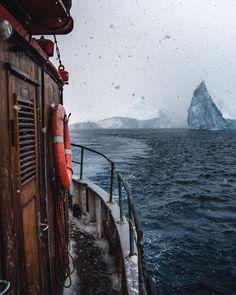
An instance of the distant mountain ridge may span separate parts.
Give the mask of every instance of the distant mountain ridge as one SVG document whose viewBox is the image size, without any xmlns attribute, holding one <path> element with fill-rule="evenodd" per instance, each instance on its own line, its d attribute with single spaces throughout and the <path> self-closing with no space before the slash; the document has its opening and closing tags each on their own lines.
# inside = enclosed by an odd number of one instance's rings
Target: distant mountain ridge
<svg viewBox="0 0 236 295">
<path fill-rule="evenodd" d="M 191 129 L 215 130 L 236 130 L 236 120 L 226 119 L 223 116 L 221 112 L 217 107 L 209 94 L 206 86 L 203 80 L 198 87 L 194 91 L 191 103 L 188 110 L 188 116 L 187 121 Z"/>
<path fill-rule="evenodd" d="M 167 114 L 162 111 L 159 111 L 158 116 L 158 117 L 152 119 L 144 120 L 140 120 L 132 118 L 124 117 L 114 117 L 97 121 L 98 122 L 90 122 L 92 121 L 85 122 L 81 122 L 70 125 L 71 129 L 99 129 L 97 128 L 106 129 L 131 129 L 158 128 L 172 128 L 173 126 L 171 120 Z"/>
</svg>

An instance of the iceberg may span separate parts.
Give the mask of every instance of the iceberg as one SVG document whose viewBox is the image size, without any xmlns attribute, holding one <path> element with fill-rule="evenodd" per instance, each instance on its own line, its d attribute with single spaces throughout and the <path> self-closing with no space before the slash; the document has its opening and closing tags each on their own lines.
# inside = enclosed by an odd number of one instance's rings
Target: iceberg
<svg viewBox="0 0 236 295">
<path fill-rule="evenodd" d="M 194 91 L 191 103 L 188 110 L 188 115 L 187 120 L 188 124 L 191 129 L 216 130 L 236 130 L 236 120 L 226 119 L 223 116 L 221 112 L 217 107 L 209 94 L 206 86 L 203 80 L 198 87 Z"/>
<path fill-rule="evenodd" d="M 82 122 L 76 123 L 70 126 L 71 129 L 105 129 L 146 129 L 161 128 L 159 129 L 166 128 L 173 128 L 173 126 L 172 122 L 170 118 L 164 111 L 160 110 L 158 113 L 158 117 L 152 119 L 144 120 L 140 120 L 132 118 L 122 117 L 114 117 L 97 121 L 95 122 L 87 121 L 89 122 Z"/>
</svg>

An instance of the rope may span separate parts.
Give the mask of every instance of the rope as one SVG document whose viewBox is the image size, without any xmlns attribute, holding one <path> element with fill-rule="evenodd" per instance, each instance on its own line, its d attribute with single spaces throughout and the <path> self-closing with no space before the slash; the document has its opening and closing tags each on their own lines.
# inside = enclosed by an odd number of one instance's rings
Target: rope
<svg viewBox="0 0 236 295">
<path fill-rule="evenodd" d="M 68 248 L 69 240 L 69 231 L 68 224 L 67 219 L 68 221 L 67 195 L 66 191 L 62 190 L 57 179 L 54 170 L 53 175 L 54 190 L 55 200 L 55 222 L 56 224 L 55 231 L 57 242 L 60 269 L 63 273 L 63 277 L 64 281 L 69 280 L 68 285 L 64 284 L 64 288 L 69 288 L 72 283 L 71 275 L 75 269 L 75 263 L 73 258 Z M 50 119 L 52 119 L 52 114 L 58 109 L 58 105 L 50 109 Z M 72 269 L 70 266 L 70 259 L 72 264 Z M 50 123 L 50 128 L 52 125 Z M 60 279 L 60 276 L 57 278 Z"/>
<path fill-rule="evenodd" d="M 53 35 L 54 39 L 54 41 L 56 48 L 56 52 L 59 63 L 59 67 L 62 66 L 63 66 L 61 59 L 60 50 L 59 49 L 57 40 L 55 35 Z"/>
<path fill-rule="evenodd" d="M 56 214 L 56 233 L 58 241 L 58 250 L 60 265 L 64 275 L 64 280 L 70 279 L 68 285 L 64 285 L 65 289 L 70 287 L 72 283 L 71 274 L 74 272 L 75 268 L 74 260 L 68 248 L 69 240 L 69 231 L 67 225 L 67 217 L 66 215 L 67 211 L 67 207 L 66 192 L 61 190 L 61 189 L 58 183 L 57 184 L 57 193 Z M 72 268 L 71 270 L 70 263 L 70 259 L 72 263 Z"/>
</svg>

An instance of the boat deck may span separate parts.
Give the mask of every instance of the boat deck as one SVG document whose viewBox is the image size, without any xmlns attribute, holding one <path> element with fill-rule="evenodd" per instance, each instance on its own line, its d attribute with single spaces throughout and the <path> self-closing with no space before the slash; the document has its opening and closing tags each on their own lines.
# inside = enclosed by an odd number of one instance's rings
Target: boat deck
<svg viewBox="0 0 236 295">
<path fill-rule="evenodd" d="M 96 240 L 96 226 L 91 224 L 92 223 L 86 225 L 86 220 L 79 220 L 75 217 L 71 217 L 70 224 L 70 251 L 73 257 L 73 261 L 75 269 L 71 277 L 72 283 L 70 288 L 64 288 L 63 295 L 89 295 L 104 294 L 102 295 L 115 294 L 113 295 L 119 294 L 120 286 L 120 279 L 115 270 L 114 256 L 108 254 L 109 245 L 105 239 Z M 65 285 L 70 284 L 69 279 L 66 280 Z"/>
</svg>

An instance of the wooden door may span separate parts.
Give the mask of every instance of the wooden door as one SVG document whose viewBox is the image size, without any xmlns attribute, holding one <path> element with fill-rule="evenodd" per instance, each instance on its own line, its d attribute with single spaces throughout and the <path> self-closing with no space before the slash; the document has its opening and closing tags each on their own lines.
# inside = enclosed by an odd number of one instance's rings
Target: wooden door
<svg viewBox="0 0 236 295">
<path fill-rule="evenodd" d="M 43 271 L 42 267 L 43 263 L 40 263 L 42 256 L 40 252 L 40 235 L 42 234 L 40 226 L 39 176 L 40 172 L 39 161 L 39 156 L 40 148 L 37 143 L 39 142 L 39 131 L 37 111 L 37 85 L 31 81 L 23 80 L 21 76 L 17 76 L 12 73 L 9 78 L 10 118 L 12 145 L 11 155 L 12 155 L 13 186 L 15 202 L 15 212 L 17 220 L 17 234 L 19 259 L 20 263 L 19 267 L 22 285 L 20 294 L 34 295 L 43 294 L 43 280 L 42 275 Z"/>
</svg>

